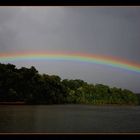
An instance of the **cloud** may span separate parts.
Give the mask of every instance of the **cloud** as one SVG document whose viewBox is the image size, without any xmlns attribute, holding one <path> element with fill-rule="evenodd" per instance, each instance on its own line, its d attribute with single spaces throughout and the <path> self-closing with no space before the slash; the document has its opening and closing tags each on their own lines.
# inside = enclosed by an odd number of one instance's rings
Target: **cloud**
<svg viewBox="0 0 140 140">
<path fill-rule="evenodd" d="M 26 7 L 0 7 L 0 52 L 9 52 L 48 51 L 68 51 L 100 54 L 101 55 L 108 55 L 126 59 L 136 62 L 140 62 L 140 54 L 139 56 L 140 48 L 139 46 L 140 42 L 140 27 L 139 29 L 140 21 L 140 7 L 72 7 Z M 50 61 L 21 61 L 12 62 L 18 66 L 28 66 L 32 65 L 36 66 L 39 71 L 43 73 L 57 74 L 65 78 L 77 78 L 85 80 L 88 82 L 110 84 L 108 85 L 131 89 L 136 92 L 140 91 L 139 85 L 140 81 L 140 75 L 135 73 L 130 72 L 114 68 L 92 64 L 71 62 L 57 61 L 58 62 Z"/>
<path fill-rule="evenodd" d="M 1 43 L 4 45 L 1 45 L 1 50 L 4 50 L 11 47 L 10 51 L 25 51 L 43 49 L 49 49 L 53 46 L 51 44 L 54 42 L 53 37 L 54 39 L 53 34 L 56 32 L 58 27 L 61 26 L 61 20 L 63 19 L 64 15 L 63 9 L 62 11 L 61 8 L 56 8 L 52 9 L 48 7 L 49 8 L 34 8 L 20 7 L 22 8 L 17 8 L 16 10 L 9 8 L 11 9 L 6 8 L 5 10 L 1 9 L 2 12 L 1 17 L 6 20 L 4 21 L 3 22 L 3 26 L 0 32 L 0 37 Z M 11 14 L 11 10 L 12 12 L 13 10 L 12 15 Z"/>
</svg>

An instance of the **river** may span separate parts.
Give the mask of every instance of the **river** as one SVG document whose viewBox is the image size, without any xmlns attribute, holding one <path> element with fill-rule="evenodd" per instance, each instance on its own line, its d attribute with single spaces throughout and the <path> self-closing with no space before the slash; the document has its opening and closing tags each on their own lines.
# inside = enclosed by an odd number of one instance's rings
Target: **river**
<svg viewBox="0 0 140 140">
<path fill-rule="evenodd" d="M 6 133 L 4 132 L 13 133 L 13 132 L 20 133 L 75 133 L 113 133 L 111 132 L 118 133 L 122 133 L 120 132 L 128 133 L 132 132 L 130 133 L 140 132 L 140 106 L 103 106 L 83 105 L 0 105 L 0 133 Z"/>
</svg>

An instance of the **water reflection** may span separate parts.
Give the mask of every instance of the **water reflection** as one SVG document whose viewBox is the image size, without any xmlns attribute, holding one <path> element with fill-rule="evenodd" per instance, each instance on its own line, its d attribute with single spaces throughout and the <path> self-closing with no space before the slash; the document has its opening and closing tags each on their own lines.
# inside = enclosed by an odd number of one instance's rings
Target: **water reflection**
<svg viewBox="0 0 140 140">
<path fill-rule="evenodd" d="M 10 106 L 6 106 L 2 105 L 1 107 L 0 105 L 0 132 L 30 132 L 34 131 L 34 122 L 36 121 L 35 118 L 35 113 L 36 109 L 30 106 L 16 106 L 12 105 Z"/>
<path fill-rule="evenodd" d="M 50 133 L 59 132 L 63 133 L 66 132 L 140 132 L 140 120 L 139 122 L 140 114 L 140 106 L 135 106 L 131 107 L 131 106 L 126 107 L 122 106 L 123 107 L 115 106 L 117 107 L 109 106 L 105 106 L 71 105 L 49 105 L 45 106 L 41 105 L 34 106 L 20 105 L 22 106 L 10 105 L 1 105 L 0 108 L 0 132 L 52 132 Z"/>
</svg>

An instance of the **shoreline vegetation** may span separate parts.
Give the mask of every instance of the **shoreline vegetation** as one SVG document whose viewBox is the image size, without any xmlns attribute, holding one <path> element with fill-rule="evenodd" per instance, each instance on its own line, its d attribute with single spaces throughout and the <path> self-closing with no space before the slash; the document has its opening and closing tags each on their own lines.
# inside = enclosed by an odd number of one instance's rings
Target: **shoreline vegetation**
<svg viewBox="0 0 140 140">
<path fill-rule="evenodd" d="M 78 79 L 73 80 L 65 79 L 62 80 L 58 75 L 54 75 L 40 74 L 38 72 L 34 66 L 32 66 L 29 68 L 22 67 L 18 70 L 15 65 L 11 64 L 4 64 L 0 63 L 0 105 L 42 105 L 65 104 L 74 104 L 97 105 L 139 105 L 140 103 L 140 95 L 136 94 L 131 91 L 126 89 L 116 88 L 117 87 L 110 88 L 109 86 L 101 84 L 90 84 L 82 80 Z"/>
<path fill-rule="evenodd" d="M 17 101 L 13 102 L 9 101 L 11 102 L 0 102 L 0 105 L 26 105 L 26 103 L 25 102 Z"/>
<path fill-rule="evenodd" d="M 87 106 L 85 105 L 92 106 L 117 106 L 115 107 L 119 106 L 117 107 L 124 106 L 122 107 L 126 106 L 125 107 L 129 106 L 127 107 L 132 106 L 139 106 L 139 104 L 88 104 L 90 103 L 86 104 L 84 103 L 70 104 L 69 103 L 67 104 L 68 103 L 62 104 L 29 104 L 25 102 L 19 102 L 21 101 L 17 102 L 0 102 L 0 106 L 7 105 L 19 105 L 17 106 L 21 105 L 20 106 L 27 105 L 31 106 L 30 105 L 36 106 L 34 105 L 50 105 L 48 106 L 52 105 L 50 106 L 59 105 L 82 105 Z"/>
</svg>

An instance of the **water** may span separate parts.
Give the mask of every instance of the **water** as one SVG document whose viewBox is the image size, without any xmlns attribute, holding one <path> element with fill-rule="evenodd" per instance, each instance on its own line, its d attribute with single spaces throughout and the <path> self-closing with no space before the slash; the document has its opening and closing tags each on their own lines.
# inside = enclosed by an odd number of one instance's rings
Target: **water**
<svg viewBox="0 0 140 140">
<path fill-rule="evenodd" d="M 140 106 L 103 106 L 81 105 L 28 105 L 0 105 L 0 132 L 10 132 L 38 133 L 36 132 L 43 133 L 99 133 L 109 133 L 113 132 L 117 133 L 124 132 L 130 133 L 128 132 L 140 132 Z"/>
</svg>

